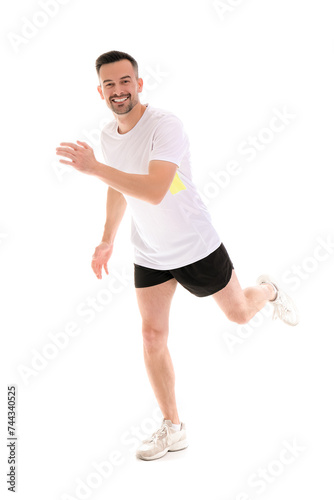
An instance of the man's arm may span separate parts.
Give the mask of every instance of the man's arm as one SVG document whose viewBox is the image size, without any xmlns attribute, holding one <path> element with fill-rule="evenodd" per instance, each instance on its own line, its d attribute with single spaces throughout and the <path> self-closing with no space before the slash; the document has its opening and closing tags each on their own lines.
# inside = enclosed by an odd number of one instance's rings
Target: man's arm
<svg viewBox="0 0 334 500">
<path fill-rule="evenodd" d="M 127 203 L 123 195 L 119 192 L 110 187 L 109 186 L 107 195 L 106 212 L 106 220 L 104 228 L 104 232 L 101 241 L 109 244 L 113 244 L 117 231 L 122 219 L 126 209 Z"/>
<path fill-rule="evenodd" d="M 106 214 L 106 220 L 104 228 L 104 231 L 101 242 L 95 249 L 92 259 L 91 267 L 98 279 L 102 279 L 102 266 L 108 275 L 109 274 L 107 264 L 111 256 L 113 250 L 113 246 L 116 234 L 126 209 L 127 203 L 123 195 L 119 192 L 110 187 L 109 186 L 107 195 Z"/>
<path fill-rule="evenodd" d="M 155 205 L 160 203 L 166 194 L 172 183 L 178 166 L 170 162 L 158 160 L 152 160 L 149 164 L 149 173 L 145 175 L 139 174 L 129 174 L 103 164 L 98 162 L 94 175 L 107 184 L 123 194 L 128 195 Z"/>
<path fill-rule="evenodd" d="M 97 177 L 115 190 L 126 195 L 134 197 L 155 205 L 160 203 L 166 194 L 173 181 L 178 166 L 174 163 L 161 160 L 154 160 L 150 161 L 148 174 L 132 174 L 120 171 L 114 168 L 99 162 L 95 158 L 93 150 L 90 146 L 83 142 L 77 141 L 79 145 L 72 143 L 60 143 L 63 147 L 57 148 L 57 154 L 66 157 L 72 161 L 60 160 L 61 163 L 67 164 L 86 174 L 93 175 Z"/>
</svg>

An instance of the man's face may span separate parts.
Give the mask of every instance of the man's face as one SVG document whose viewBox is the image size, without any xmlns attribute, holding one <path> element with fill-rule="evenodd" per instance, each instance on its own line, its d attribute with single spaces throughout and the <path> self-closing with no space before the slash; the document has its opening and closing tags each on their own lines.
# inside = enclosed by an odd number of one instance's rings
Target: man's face
<svg viewBox="0 0 334 500">
<path fill-rule="evenodd" d="M 101 98 L 106 100 L 107 105 L 116 115 L 123 115 L 130 112 L 139 101 L 138 93 L 142 92 L 143 82 L 141 78 L 137 79 L 134 70 L 130 61 L 126 60 L 122 60 L 114 63 L 103 64 L 100 69 L 100 84 L 98 88 Z"/>
</svg>

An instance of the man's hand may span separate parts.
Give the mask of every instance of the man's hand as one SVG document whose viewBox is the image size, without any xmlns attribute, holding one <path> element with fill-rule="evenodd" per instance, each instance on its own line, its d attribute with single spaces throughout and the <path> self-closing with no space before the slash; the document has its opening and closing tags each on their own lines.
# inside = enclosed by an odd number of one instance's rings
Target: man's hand
<svg viewBox="0 0 334 500">
<path fill-rule="evenodd" d="M 98 279 L 102 279 L 102 265 L 107 275 L 108 273 L 107 263 L 112 253 L 113 249 L 113 244 L 109 244 L 105 242 L 101 242 L 96 248 L 92 258 L 91 266 L 94 272 Z"/>
<path fill-rule="evenodd" d="M 69 165 L 73 167 L 77 170 L 84 173 L 91 175 L 95 174 L 98 163 L 94 155 L 93 149 L 87 144 L 85 142 L 77 141 L 78 144 L 64 142 L 59 145 L 63 146 L 56 148 L 56 154 L 67 158 L 72 161 L 59 160 L 61 163 Z"/>
</svg>

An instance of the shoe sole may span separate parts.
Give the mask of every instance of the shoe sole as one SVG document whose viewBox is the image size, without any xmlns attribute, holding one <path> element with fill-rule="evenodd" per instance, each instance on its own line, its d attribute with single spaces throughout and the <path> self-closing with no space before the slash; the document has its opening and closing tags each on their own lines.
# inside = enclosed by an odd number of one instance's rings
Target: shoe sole
<svg viewBox="0 0 334 500">
<path fill-rule="evenodd" d="M 186 440 L 182 440 L 170 446 L 170 447 L 155 455 L 150 457 L 146 457 L 139 454 L 136 455 L 137 458 L 148 461 L 157 459 L 161 458 L 166 455 L 169 451 L 173 452 L 178 451 L 180 451 L 188 447 L 188 444 Z"/>
</svg>

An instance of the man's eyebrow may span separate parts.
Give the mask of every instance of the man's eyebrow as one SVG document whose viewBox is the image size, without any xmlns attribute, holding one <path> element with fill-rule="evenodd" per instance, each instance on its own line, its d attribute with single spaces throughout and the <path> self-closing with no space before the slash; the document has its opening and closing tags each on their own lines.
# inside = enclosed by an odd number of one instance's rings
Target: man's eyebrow
<svg viewBox="0 0 334 500">
<path fill-rule="evenodd" d="M 132 79 L 131 78 L 128 74 L 127 76 L 124 76 L 120 78 L 120 80 L 128 78 Z M 104 79 L 103 83 L 109 82 L 113 82 L 113 80 L 109 79 L 105 80 Z"/>
</svg>

